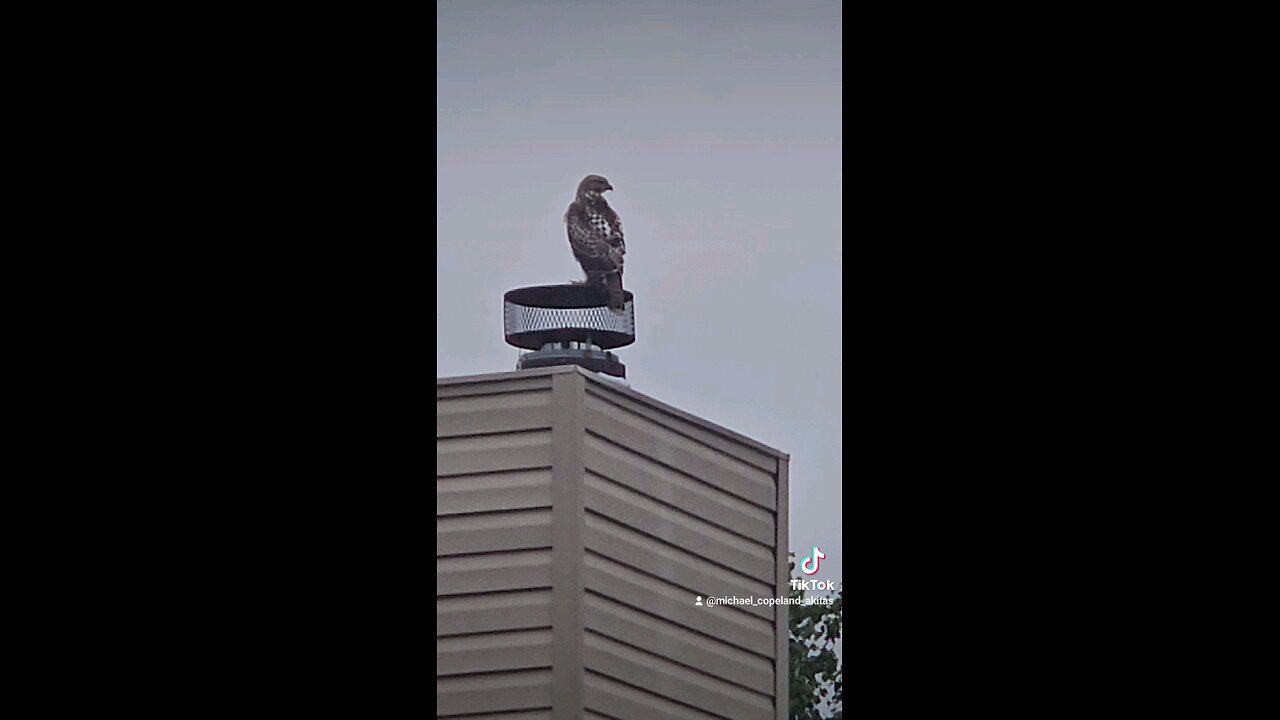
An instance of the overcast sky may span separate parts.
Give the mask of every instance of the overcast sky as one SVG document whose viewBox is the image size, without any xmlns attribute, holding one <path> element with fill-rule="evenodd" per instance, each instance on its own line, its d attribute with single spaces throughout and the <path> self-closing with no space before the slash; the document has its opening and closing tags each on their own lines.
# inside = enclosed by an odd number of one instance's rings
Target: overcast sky
<svg viewBox="0 0 1280 720">
<path fill-rule="evenodd" d="M 834 1 L 725 2 L 440 0 L 437 6 L 437 377 L 513 370 L 519 352 L 502 341 L 502 292 L 520 286 L 569 282 L 583 277 L 569 249 L 562 217 L 583 175 L 603 174 L 616 189 L 606 197 L 622 219 L 627 241 L 625 287 L 634 293 L 638 342 L 617 351 L 634 389 L 791 454 L 791 549 L 804 558 L 816 544 L 828 555 L 815 579 L 844 579 L 841 538 L 842 430 L 842 146 L 841 3 Z"/>
</svg>

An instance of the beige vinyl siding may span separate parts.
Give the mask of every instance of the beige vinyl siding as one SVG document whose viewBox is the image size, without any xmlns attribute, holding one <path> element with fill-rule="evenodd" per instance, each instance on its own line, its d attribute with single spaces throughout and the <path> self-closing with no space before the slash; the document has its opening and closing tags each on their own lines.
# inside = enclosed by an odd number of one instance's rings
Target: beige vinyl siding
<svg viewBox="0 0 1280 720">
<path fill-rule="evenodd" d="M 436 701 L 438 718 L 477 713 L 496 713 L 517 710 L 539 710 L 551 708 L 551 670 L 530 670 L 528 671 L 500 672 L 471 675 L 438 677 Z"/>
<path fill-rule="evenodd" d="M 522 629 L 551 628 L 551 593 L 549 588 L 530 590 L 521 590 L 480 595 L 437 596 L 437 638 L 455 635 L 495 632 Z"/>
<path fill-rule="evenodd" d="M 551 472 L 549 468 L 532 470 L 510 471 L 461 476 L 437 478 L 437 517 L 457 514 L 520 510 L 551 507 Z"/>
<path fill-rule="evenodd" d="M 582 717 L 619 720 L 785 720 L 785 613 L 772 606 L 694 606 L 695 595 L 774 597 L 786 594 L 786 456 L 774 449 L 577 368 L 561 367 L 441 380 L 437 383 L 437 708 L 438 717 L 577 720 Z"/>
<path fill-rule="evenodd" d="M 551 424 L 549 411 L 551 394 L 548 389 L 512 393 L 446 398 L 437 400 L 437 438 L 442 438 L 550 428 Z"/>
<path fill-rule="evenodd" d="M 586 667 L 605 676 L 626 680 L 672 700 L 730 720 L 771 720 L 774 708 L 771 695 L 742 689 L 691 667 L 674 663 L 660 656 L 639 650 L 588 630 L 585 635 Z M 607 708 L 594 708 L 601 712 Z"/>
<path fill-rule="evenodd" d="M 595 435 L 587 435 L 585 451 L 585 469 L 670 505 L 682 508 L 721 528 L 769 547 L 774 545 L 774 513 L 719 489 L 699 479 L 662 465 L 637 452 Z"/>
<path fill-rule="evenodd" d="M 551 548 L 551 508 L 539 508 L 514 511 L 445 516 L 437 518 L 437 557 L 501 551 Z"/>
<path fill-rule="evenodd" d="M 737 571 L 704 561 L 694 547 L 682 547 L 670 544 L 647 533 L 636 530 L 588 510 L 586 517 L 586 544 L 592 551 L 650 575 L 661 578 L 693 595 L 771 596 L 773 589 L 772 584 L 767 584 Z M 763 618 L 772 618 L 772 612 L 767 609 L 752 608 Z"/>
<path fill-rule="evenodd" d="M 486 713 L 478 715 L 467 715 L 463 720 L 552 720 L 551 709 L 543 709 L 541 710 L 508 712 L 490 713 Z"/>
<path fill-rule="evenodd" d="M 486 376 L 437 380 L 437 400 L 458 397 L 471 397 L 481 395 L 514 393 L 539 390 L 550 391 L 552 373 L 544 371 L 530 371 L 521 373 L 504 373 Z"/>
<path fill-rule="evenodd" d="M 707 713 L 692 706 L 677 702 L 648 688 L 617 681 L 607 676 L 588 670 L 585 674 L 585 696 L 588 707 L 598 708 L 609 717 L 618 720 L 725 720 L 723 715 Z"/>
<path fill-rule="evenodd" d="M 501 472 L 546 468 L 551 466 L 550 430 L 533 430 L 524 432 L 469 436 L 437 439 L 437 477 L 447 477 L 460 475 Z"/>
<path fill-rule="evenodd" d="M 464 720 L 552 720 L 551 709 L 544 709 L 542 710 L 490 713 L 466 716 Z"/>
<path fill-rule="evenodd" d="M 583 404 L 585 429 L 583 495 L 585 515 L 585 634 L 586 708 L 621 718 L 675 717 L 762 720 L 775 718 L 777 608 L 772 606 L 694 606 L 695 595 L 773 597 L 786 593 L 778 591 L 777 457 L 694 422 L 666 407 L 649 405 L 599 383 L 589 382 Z"/>
<path fill-rule="evenodd" d="M 584 499 L 586 509 L 632 529 L 659 539 L 673 547 L 684 549 L 706 562 L 720 566 L 724 570 L 771 585 L 774 557 L 771 548 L 741 538 L 725 531 L 693 514 L 658 501 L 594 473 L 586 473 Z"/>
<path fill-rule="evenodd" d="M 437 677 L 492 672 L 496 669 L 495 657 L 501 657 L 501 670 L 551 668 L 551 631 L 549 627 L 541 629 L 441 637 L 437 637 Z"/>
<path fill-rule="evenodd" d="M 656 576 L 646 574 L 588 550 L 585 557 L 584 585 L 588 594 L 593 593 L 663 617 L 680 627 L 715 638 L 739 648 L 766 657 L 772 657 L 774 652 L 774 635 L 772 621 L 732 606 L 712 608 L 695 606 L 693 594 Z"/>
<path fill-rule="evenodd" d="M 590 395 L 585 399 L 587 433 L 610 440 L 616 444 L 630 449 L 658 463 L 674 469 L 768 510 L 776 508 L 776 490 L 774 477 L 757 467 L 666 428 L 643 417 L 628 413 L 618 406 L 603 402 Z"/>
<path fill-rule="evenodd" d="M 705 422 L 684 412 L 648 398 L 644 402 L 636 400 L 595 383 L 589 383 L 585 389 L 589 397 L 608 403 L 639 417 L 643 417 L 701 443 L 751 464 L 771 475 L 775 474 L 778 466 L 778 460 L 771 449 L 756 449 L 763 447 L 736 433 L 722 434 L 723 429 L 714 430 L 706 426 Z"/>
<path fill-rule="evenodd" d="M 551 587 L 551 550 L 538 550 L 441 557 L 437 557 L 437 597 L 443 596 L 542 588 Z"/>
<path fill-rule="evenodd" d="M 624 602 L 587 592 L 585 611 L 585 628 L 656 655 L 674 660 L 748 689 L 771 688 L 774 678 L 773 658 L 741 649 L 714 637 L 698 633 L 644 608 L 636 608 Z"/>
<path fill-rule="evenodd" d="M 437 717 L 492 718 L 496 720 L 551 719 L 552 572 L 550 376 L 447 385 L 437 387 Z"/>
</svg>

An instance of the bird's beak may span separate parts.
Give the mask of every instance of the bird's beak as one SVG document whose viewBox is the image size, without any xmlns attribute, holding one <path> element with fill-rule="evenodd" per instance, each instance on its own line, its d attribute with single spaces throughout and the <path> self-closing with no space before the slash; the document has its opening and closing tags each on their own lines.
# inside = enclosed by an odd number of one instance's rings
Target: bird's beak
<svg viewBox="0 0 1280 720">
<path fill-rule="evenodd" d="M 606 190 L 612 190 L 614 189 L 611 185 L 607 185 Z"/>
</svg>

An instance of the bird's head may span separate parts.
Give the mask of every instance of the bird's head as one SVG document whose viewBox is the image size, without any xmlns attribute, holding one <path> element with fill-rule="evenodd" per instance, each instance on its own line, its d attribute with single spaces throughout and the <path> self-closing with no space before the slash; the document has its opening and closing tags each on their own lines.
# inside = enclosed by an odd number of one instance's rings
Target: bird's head
<svg viewBox="0 0 1280 720">
<path fill-rule="evenodd" d="M 580 183 L 578 187 L 578 195 L 585 195 L 583 194 L 598 196 L 607 190 L 613 190 L 612 186 L 606 178 L 598 175 L 587 175 Z"/>
</svg>

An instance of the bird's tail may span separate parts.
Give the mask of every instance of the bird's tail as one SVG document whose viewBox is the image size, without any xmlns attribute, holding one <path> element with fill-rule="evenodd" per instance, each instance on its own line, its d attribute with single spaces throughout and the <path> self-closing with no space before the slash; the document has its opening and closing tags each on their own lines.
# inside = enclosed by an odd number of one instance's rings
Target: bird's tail
<svg viewBox="0 0 1280 720">
<path fill-rule="evenodd" d="M 625 301 L 620 273 L 616 272 L 610 272 L 604 277 L 608 300 L 609 308 L 615 312 L 621 313 L 625 307 Z"/>
</svg>

